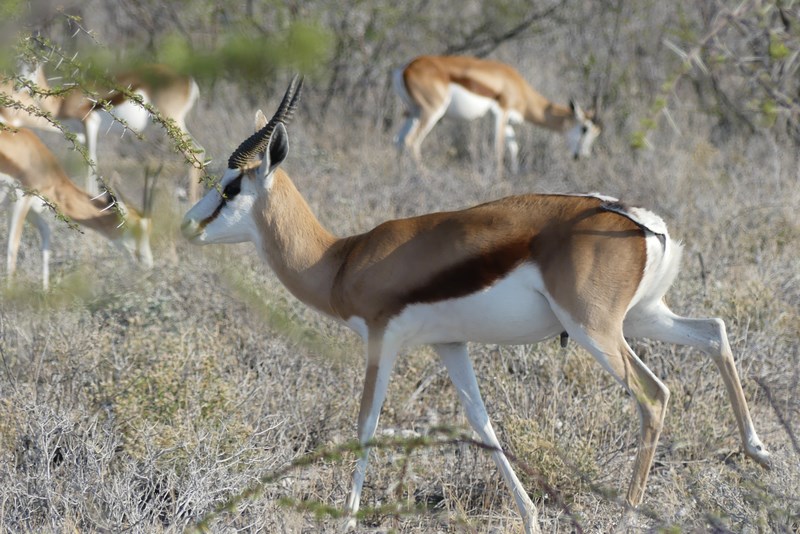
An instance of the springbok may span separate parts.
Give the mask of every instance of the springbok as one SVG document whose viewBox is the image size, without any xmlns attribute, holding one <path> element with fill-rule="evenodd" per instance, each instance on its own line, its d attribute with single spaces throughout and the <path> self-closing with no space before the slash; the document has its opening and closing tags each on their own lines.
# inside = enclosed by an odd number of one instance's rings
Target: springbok
<svg viewBox="0 0 800 534">
<path fill-rule="evenodd" d="M 152 195 L 153 182 L 146 178 L 144 192 L 144 209 L 141 213 L 106 193 L 94 196 L 82 190 L 71 181 L 54 155 L 31 130 L 22 128 L 15 131 L 0 129 L 0 205 L 12 204 L 9 214 L 7 254 L 7 276 L 10 284 L 16 270 L 17 254 L 26 217 L 32 220 L 40 233 L 42 256 L 42 284 L 45 291 L 49 288 L 49 268 L 51 231 L 44 211 L 48 209 L 48 203 L 73 222 L 96 231 L 111 241 L 119 248 L 127 251 L 146 268 L 152 268 L 153 260 L 150 246 Z M 112 209 L 115 201 L 119 209 Z"/>
<path fill-rule="evenodd" d="M 515 69 L 503 63 L 466 56 L 419 56 L 393 74 L 393 86 L 407 108 L 407 119 L 394 140 L 401 152 L 409 148 L 416 163 L 421 164 L 421 144 L 436 123 L 444 116 L 467 120 L 478 119 L 491 111 L 495 120 L 495 154 L 498 175 L 502 174 L 505 148 L 509 151 L 511 172 L 518 173 L 518 145 L 512 125 L 525 121 L 558 132 L 565 132 L 571 153 L 575 159 L 590 154 L 591 147 L 601 129 L 593 120 L 595 112 L 585 112 L 572 100 L 568 107 L 551 102 L 531 87 Z"/>
<path fill-rule="evenodd" d="M 696 347 L 712 357 L 722 375 L 747 454 L 764 466 L 770 458 L 755 431 L 721 319 L 690 319 L 673 314 L 662 298 L 678 271 L 682 245 L 671 239 L 661 218 L 643 209 L 625 206 L 614 199 L 599 195 L 535 194 L 509 197 L 462 210 L 388 221 L 365 233 L 343 238 L 335 237 L 319 223 L 287 174 L 281 168 L 289 149 L 286 127 L 298 101 L 302 82 L 293 81 L 275 115 L 268 123 L 260 110 L 256 115 L 256 132 L 233 152 L 217 189 L 213 189 L 185 215 L 181 231 L 192 244 L 252 242 L 283 284 L 302 302 L 353 329 L 366 342 L 366 372 L 358 419 L 358 440 L 366 447 L 374 435 L 392 369 L 400 350 L 422 344 L 432 344 L 450 375 L 474 432 L 493 449 L 493 458 L 513 495 L 527 533 L 539 532 L 535 508 L 499 444 L 483 402 L 467 350 L 467 342 L 515 344 L 533 343 L 567 332 L 631 393 L 638 406 L 641 423 L 638 448 L 626 501 L 632 506 L 640 504 L 666 411 L 669 390 L 631 350 L 624 336 L 643 337 Z M 357 463 L 347 507 L 353 526 L 368 462 L 367 449 Z"/>
<path fill-rule="evenodd" d="M 34 100 L 41 109 L 60 121 L 79 121 L 81 125 L 89 157 L 97 165 L 97 140 L 101 128 L 109 129 L 121 120 L 127 128 L 141 134 L 150 120 L 150 113 L 146 108 L 130 99 L 126 94 L 118 89 L 98 88 L 96 100 L 77 86 L 61 94 L 38 96 Z M 113 77 L 113 85 L 118 88 L 124 88 L 141 98 L 143 103 L 150 105 L 166 119 L 173 120 L 178 130 L 196 149 L 196 153 L 184 152 L 185 156 L 191 160 L 203 161 L 203 150 L 196 142 L 186 127 L 185 118 L 198 99 L 199 91 L 197 84 L 190 76 L 180 74 L 163 64 L 146 64 Z M 14 127 L 25 127 L 40 128 L 51 131 L 58 129 L 41 117 L 22 109 L 0 108 L 0 121 Z M 200 195 L 200 169 L 192 165 L 188 180 L 188 195 L 191 202 L 196 202 Z M 14 90 L 10 82 L 0 88 L 7 97 L 26 105 L 35 98 L 26 90 Z M 41 65 L 37 65 L 32 71 L 26 74 L 39 90 L 52 91 Z M 85 184 L 86 190 L 94 195 L 99 191 L 94 168 L 90 164 Z M 106 113 L 105 104 L 111 107 Z"/>
</svg>

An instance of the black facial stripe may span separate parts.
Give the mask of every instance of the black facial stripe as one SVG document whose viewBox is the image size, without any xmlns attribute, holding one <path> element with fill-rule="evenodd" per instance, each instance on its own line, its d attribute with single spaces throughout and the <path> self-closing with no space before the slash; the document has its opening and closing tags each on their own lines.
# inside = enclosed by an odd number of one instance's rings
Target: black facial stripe
<svg viewBox="0 0 800 534">
<path fill-rule="evenodd" d="M 221 211 L 225 204 L 225 200 L 223 199 L 211 215 L 205 219 L 202 220 L 199 225 L 200 229 L 202 229 L 215 220 Z"/>
<path fill-rule="evenodd" d="M 241 190 L 241 181 L 244 174 L 240 174 L 236 178 L 232 180 L 225 186 L 220 203 L 209 217 L 200 222 L 200 229 L 204 228 L 216 219 L 228 201 L 233 199 Z"/>
<path fill-rule="evenodd" d="M 227 184 L 223 191 L 223 202 L 231 199 L 235 197 L 239 193 L 241 189 L 241 183 L 242 177 L 241 173 L 238 177 L 231 181 Z"/>
</svg>

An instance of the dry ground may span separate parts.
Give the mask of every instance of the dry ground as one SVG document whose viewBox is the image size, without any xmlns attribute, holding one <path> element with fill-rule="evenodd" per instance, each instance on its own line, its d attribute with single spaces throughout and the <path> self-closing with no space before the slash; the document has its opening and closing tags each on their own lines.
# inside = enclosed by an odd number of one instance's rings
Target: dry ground
<svg viewBox="0 0 800 534">
<path fill-rule="evenodd" d="M 354 334 L 304 308 L 280 286 L 249 245 L 194 248 L 179 238 L 178 223 L 188 206 L 176 202 L 167 179 L 161 183 L 153 272 L 139 272 L 96 235 L 81 235 L 57 224 L 51 294 L 38 292 L 38 239 L 32 227 L 26 228 L 19 277 L 13 290 L 3 292 L 0 310 L 0 531 L 180 532 L 254 484 L 262 489 L 210 520 L 211 532 L 335 532 L 338 521 L 325 514 L 325 507 L 343 508 L 355 455 L 350 453 L 285 470 L 292 461 L 353 439 L 363 370 L 362 351 Z M 633 347 L 672 391 L 668 415 L 641 511 L 629 521 L 633 531 L 797 532 L 800 527 L 800 313 L 800 196 L 797 149 L 760 134 L 712 145 L 706 125 L 692 123 L 677 109 L 675 117 L 685 130 L 655 133 L 651 150 L 631 154 L 623 133 L 606 130 L 591 160 L 571 162 L 562 139 L 524 127 L 521 137 L 525 148 L 522 174 L 495 180 L 485 162 L 490 149 L 472 125 L 460 141 L 480 156 L 460 158 L 453 147 L 454 125 L 440 125 L 425 145 L 429 171 L 419 176 L 396 158 L 389 134 L 366 126 L 344 131 L 312 123 L 302 113 L 290 128 L 291 153 L 285 166 L 324 224 L 340 235 L 363 231 L 385 219 L 466 206 L 515 192 L 599 191 L 657 211 L 686 246 L 682 272 L 667 299 L 679 314 L 724 317 L 757 429 L 775 459 L 772 471 L 762 470 L 742 454 L 732 412 L 713 362 L 694 350 L 640 341 Z M 539 505 L 544 532 L 607 532 L 618 526 L 635 448 L 638 421 L 632 401 L 590 356 L 572 343 L 565 350 L 554 340 L 533 347 L 473 346 L 471 352 L 488 408 L 503 442 L 530 471 L 522 478 Z M 393 505 L 426 508 L 400 516 L 375 510 L 361 524 L 362 531 L 439 532 L 522 532 L 513 504 L 487 452 L 467 444 L 380 449 L 373 455 L 362 502 L 365 508 Z M 446 376 L 430 349 L 411 349 L 397 364 L 379 428 L 379 435 L 428 434 L 436 427 L 469 428 Z M 215 159 L 214 172 L 249 129 L 253 110 L 227 102 L 222 110 L 209 103 L 192 119 L 197 135 Z M 141 160 L 160 158 L 159 146 L 152 144 L 142 152 L 103 150 L 100 167 L 121 169 L 134 192 L 141 180 Z M 185 172 L 171 159 L 169 170 L 176 181 Z M 559 493 L 544 495 L 536 474 Z M 259 479 L 276 473 L 277 480 L 258 486 Z M 72 162 L 72 175 L 82 176 L 80 165 Z M 66 150 L 50 137 L 60 155 Z"/>
</svg>

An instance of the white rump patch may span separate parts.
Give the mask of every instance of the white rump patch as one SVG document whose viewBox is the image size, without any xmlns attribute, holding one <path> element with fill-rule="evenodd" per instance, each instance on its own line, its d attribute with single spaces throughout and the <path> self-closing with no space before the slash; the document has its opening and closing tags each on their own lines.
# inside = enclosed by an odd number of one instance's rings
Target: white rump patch
<svg viewBox="0 0 800 534">
<path fill-rule="evenodd" d="M 665 240 L 662 244 L 660 236 L 654 234 L 645 237 L 647 261 L 640 284 L 629 305 L 628 310 L 640 305 L 647 307 L 659 303 L 672 284 L 678 273 L 683 247 L 681 243 L 674 241 L 665 235 Z"/>
<path fill-rule="evenodd" d="M 640 226 L 654 234 L 668 236 L 668 231 L 665 223 L 661 217 L 643 208 L 626 206 L 620 203 L 619 199 L 596 192 L 582 193 L 570 194 L 570 196 L 585 197 L 595 198 L 604 202 L 603 209 L 612 212 L 617 213 L 631 220 Z"/>
<path fill-rule="evenodd" d="M 609 205 L 604 205 L 604 209 L 624 216 L 630 219 L 638 225 L 657 235 L 669 236 L 665 222 L 657 215 L 643 208 L 629 207 L 613 203 Z"/>
<path fill-rule="evenodd" d="M 588 193 L 578 193 L 570 194 L 570 196 L 587 197 L 595 198 L 604 202 L 609 202 L 613 203 L 615 202 L 619 202 L 619 199 L 596 192 L 590 192 Z"/>
<path fill-rule="evenodd" d="M 416 105 L 408 93 L 403 76 L 406 66 L 394 70 L 392 76 L 393 87 L 396 94 L 402 99 L 408 110 L 416 110 Z"/>
</svg>

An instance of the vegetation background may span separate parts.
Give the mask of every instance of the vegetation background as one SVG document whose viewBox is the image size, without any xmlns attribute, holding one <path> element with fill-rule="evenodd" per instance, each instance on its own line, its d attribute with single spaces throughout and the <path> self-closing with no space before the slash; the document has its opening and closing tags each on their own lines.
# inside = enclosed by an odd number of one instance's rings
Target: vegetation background
<svg viewBox="0 0 800 534">
<path fill-rule="evenodd" d="M 385 219 L 456 208 L 519 192 L 599 191 L 657 211 L 686 246 L 682 272 L 667 299 L 683 315 L 724 317 L 757 429 L 775 459 L 772 470 L 765 472 L 744 456 L 721 379 L 710 359 L 693 350 L 646 342 L 633 347 L 672 391 L 666 424 L 634 530 L 670 532 L 798 532 L 800 528 L 800 186 L 800 73 L 800 6 L 795 0 L 767 1 L 476 0 L 387 2 L 151 0 L 56 2 L 0 1 L 3 67 L 11 77 L 20 54 L 43 61 L 52 83 L 80 82 L 91 70 L 154 59 L 196 76 L 202 98 L 188 118 L 188 127 L 210 157 L 208 181 L 222 173 L 229 153 L 251 132 L 255 109 L 272 112 L 293 71 L 307 74 L 301 110 L 289 130 L 291 151 L 285 167 L 323 223 L 339 235 L 362 232 Z M 203 521 L 212 532 L 336 532 L 356 456 L 345 445 L 353 439 L 364 365 L 360 345 L 354 334 L 306 309 L 281 287 L 249 245 L 192 248 L 179 237 L 178 223 L 189 206 L 173 194 L 187 166 L 160 128 L 150 128 L 142 141 L 128 134 L 100 142 L 99 172 L 124 176 L 119 188 L 131 196 L 141 187 L 144 163 L 166 163 L 157 207 L 154 271 L 138 272 L 100 238 L 56 223 L 52 291 L 40 293 L 38 235 L 26 229 L 17 280 L 0 299 L 0 532 L 177 532 Z M 545 532 L 608 532 L 621 520 L 639 420 L 628 396 L 585 351 L 553 341 L 534 346 L 472 346 L 471 352 L 490 414 L 539 508 Z M 412 350 L 397 362 L 378 436 L 433 436 L 433 441 L 396 443 L 374 452 L 364 488 L 362 531 L 441 532 L 521 532 L 512 500 L 485 449 L 436 431 L 443 426 L 468 435 L 468 425 L 445 373 L 430 349 Z M 586 107 L 598 106 L 604 130 L 591 159 L 572 162 L 562 137 L 530 126 L 519 126 L 522 172 L 496 180 L 492 172 L 490 118 L 470 124 L 442 121 L 423 144 L 428 173 L 414 173 L 391 144 L 403 116 L 390 84 L 391 70 L 424 53 L 462 53 L 494 58 L 514 65 L 535 88 L 558 103 L 574 97 Z M 86 171 L 83 159 L 61 135 L 41 134 L 80 184 Z"/>
</svg>

